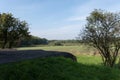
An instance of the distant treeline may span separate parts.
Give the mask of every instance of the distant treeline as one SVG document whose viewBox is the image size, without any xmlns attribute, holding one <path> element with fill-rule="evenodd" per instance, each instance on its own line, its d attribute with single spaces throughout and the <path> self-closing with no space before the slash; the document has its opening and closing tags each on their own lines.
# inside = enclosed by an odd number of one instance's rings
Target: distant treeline
<svg viewBox="0 0 120 80">
<path fill-rule="evenodd" d="M 35 36 L 31 36 L 31 37 L 27 39 L 23 39 L 19 42 L 18 47 L 22 47 L 31 46 L 42 45 L 55 46 L 64 46 L 75 45 L 79 45 L 81 43 L 80 40 L 47 40 L 46 38 L 42 38 Z"/>
<path fill-rule="evenodd" d="M 48 44 L 48 40 L 45 38 L 41 38 L 36 36 L 32 36 L 26 39 L 23 39 L 19 42 L 18 47 L 22 47 L 25 46 L 23 47 L 28 46 L 41 45 L 47 45 Z"/>
<path fill-rule="evenodd" d="M 58 46 L 65 46 L 78 45 L 82 43 L 82 41 L 78 40 L 73 40 L 75 39 L 71 40 L 51 40 L 49 41 L 49 45 Z"/>
</svg>

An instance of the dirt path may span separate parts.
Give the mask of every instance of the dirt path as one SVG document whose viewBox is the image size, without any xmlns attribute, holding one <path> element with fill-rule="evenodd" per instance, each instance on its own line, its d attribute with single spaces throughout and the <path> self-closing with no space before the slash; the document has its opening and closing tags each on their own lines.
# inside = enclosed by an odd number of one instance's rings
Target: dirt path
<svg viewBox="0 0 120 80">
<path fill-rule="evenodd" d="M 65 52 L 50 51 L 36 50 L 23 50 L 17 51 L 19 50 L 15 50 L 11 51 L 10 50 L 6 51 L 0 51 L 0 64 L 12 62 L 15 62 L 23 60 L 36 58 L 41 57 L 39 58 L 52 57 L 56 56 L 54 57 L 58 56 L 62 56 L 68 58 L 70 58 L 74 61 L 76 61 L 76 57 L 73 55 L 69 53 Z"/>
</svg>

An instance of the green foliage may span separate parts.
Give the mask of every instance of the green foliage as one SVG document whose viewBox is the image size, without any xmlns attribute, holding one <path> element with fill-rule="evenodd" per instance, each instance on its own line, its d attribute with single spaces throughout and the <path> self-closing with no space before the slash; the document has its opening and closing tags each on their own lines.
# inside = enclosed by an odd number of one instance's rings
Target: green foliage
<svg viewBox="0 0 120 80">
<path fill-rule="evenodd" d="M 55 45 L 66 46 L 72 46 L 81 45 L 81 42 L 78 40 L 49 40 L 49 45 L 54 46 L 54 45 L 57 46 Z"/>
<path fill-rule="evenodd" d="M 23 39 L 21 40 L 19 46 L 18 44 L 19 48 L 21 46 L 25 46 L 23 47 L 28 46 L 41 45 L 47 45 L 48 44 L 48 40 L 44 38 L 40 38 L 35 36 L 32 36 L 27 39 Z"/>
<path fill-rule="evenodd" d="M 0 37 L 1 47 L 4 48 L 12 48 L 14 44 L 15 46 L 17 42 L 18 43 L 22 38 L 25 38 L 29 36 L 29 34 L 28 29 L 29 31 L 28 25 L 25 21 L 21 21 L 17 18 L 16 18 L 10 13 L 4 13 L 0 14 Z"/>
<path fill-rule="evenodd" d="M 55 44 L 53 45 L 58 46 L 62 46 L 62 43 L 58 41 L 57 41 L 53 43 Z"/>
<path fill-rule="evenodd" d="M 108 12 L 101 10 L 94 9 L 96 10 L 92 11 L 89 17 L 87 17 L 87 22 L 85 26 L 85 30 L 83 32 L 82 38 L 84 42 L 91 45 L 97 49 L 98 49 L 99 52 L 102 58 L 104 65 L 107 66 L 113 67 L 116 61 L 116 57 L 117 58 L 120 47 L 120 25 L 119 27 L 120 23 L 120 13 L 116 13 Z"/>
<path fill-rule="evenodd" d="M 73 60 L 62 58 L 63 57 L 49 58 L 35 59 L 29 60 L 13 63 L 6 64 L 0 65 L 0 80 L 120 80 L 120 70 L 107 67 L 104 67 L 100 64 L 95 64 L 93 63 L 97 61 L 95 60 L 99 61 L 99 59 L 100 58 L 94 58 L 90 56 L 79 56 L 78 59 L 78 63 L 76 62 L 71 61 Z M 91 64 L 91 59 L 93 62 Z M 88 61 L 89 58 L 89 63 Z M 99 63 L 101 62 L 97 62 Z"/>
</svg>

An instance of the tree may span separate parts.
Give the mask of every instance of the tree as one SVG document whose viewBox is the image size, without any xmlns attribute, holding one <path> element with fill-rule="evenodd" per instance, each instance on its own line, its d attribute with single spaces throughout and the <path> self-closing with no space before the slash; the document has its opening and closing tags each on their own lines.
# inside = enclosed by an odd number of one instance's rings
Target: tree
<svg viewBox="0 0 120 80">
<path fill-rule="evenodd" d="M 13 17 L 14 16 L 10 13 L 4 13 L 0 14 L 0 39 L 2 43 L 2 48 L 12 48 L 13 44 L 22 38 L 25 37 L 29 36 L 29 34 L 28 29 L 29 31 L 28 25 L 25 21 L 21 21 L 17 18 Z"/>
<path fill-rule="evenodd" d="M 13 19 L 11 16 L 13 15 L 9 14 L 3 13 L 4 14 L 0 14 L 0 23 L 1 37 L 2 42 L 3 40 L 3 44 L 2 48 L 5 48 L 5 45 L 7 44 L 7 40 L 8 36 L 7 38 L 8 34 L 7 31 L 8 33 L 8 28 L 9 28 Z"/>
<path fill-rule="evenodd" d="M 97 49 L 98 49 L 99 53 L 102 57 L 103 62 L 105 66 L 108 66 L 113 67 L 115 64 L 118 54 L 120 47 L 120 13 L 114 13 L 96 9 L 97 10 L 95 10 L 91 13 L 89 17 L 87 17 L 87 25 L 86 23 L 85 28 L 82 35 L 82 40 L 86 43 L 90 44 L 91 45 Z"/>
<path fill-rule="evenodd" d="M 8 32 L 9 36 L 8 34 L 9 39 L 8 37 L 9 40 L 8 41 L 9 45 L 8 48 L 12 48 L 13 45 L 16 41 L 16 43 L 22 39 L 23 38 L 29 37 L 30 36 L 28 31 L 29 27 L 28 29 L 28 24 L 24 21 L 20 21 L 18 19 L 16 23 L 18 23 L 14 25 L 16 26 L 11 27 L 12 29 Z"/>
<path fill-rule="evenodd" d="M 19 45 L 17 46 L 29 46 L 40 45 L 44 45 L 48 44 L 48 40 L 44 38 L 36 37 L 38 36 L 32 36 L 32 34 L 29 38 L 25 39 L 24 38 L 21 40 Z"/>
</svg>

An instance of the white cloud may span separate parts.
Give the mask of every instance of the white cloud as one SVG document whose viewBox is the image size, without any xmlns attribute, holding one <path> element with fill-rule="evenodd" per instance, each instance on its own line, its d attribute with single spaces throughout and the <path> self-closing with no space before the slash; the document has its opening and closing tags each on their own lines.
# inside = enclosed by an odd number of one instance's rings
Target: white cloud
<svg viewBox="0 0 120 80">
<path fill-rule="evenodd" d="M 78 35 L 82 25 L 83 26 L 84 26 L 86 17 L 95 9 L 101 9 L 109 11 L 114 11 L 112 12 L 120 11 L 120 1 L 118 0 L 88 0 L 83 2 L 85 3 L 78 5 L 76 5 L 71 8 L 71 11 L 67 10 L 70 12 L 71 12 L 67 17 L 67 20 L 66 18 L 61 21 L 60 22 L 61 16 L 56 18 L 51 17 L 53 19 L 47 19 L 42 20 L 44 18 L 45 17 L 51 16 L 48 9 L 51 5 L 48 6 L 49 2 L 48 3 L 44 2 L 39 2 L 38 4 L 37 0 L 32 2 L 27 2 L 28 0 L 25 2 L 23 1 L 25 0 L 20 1 L 14 0 L 1 0 L 0 2 L 0 6 L 1 12 L 9 12 L 9 11 L 16 15 L 16 17 L 21 18 L 24 20 L 27 20 L 31 25 L 32 23 L 31 29 L 31 33 L 37 36 L 44 37 L 50 39 L 72 39 L 76 37 Z M 39 19 L 41 20 L 46 24 L 48 24 L 44 27 L 51 26 L 47 28 L 49 29 L 43 29 L 44 26 L 41 24 L 39 20 Z M 54 13 L 54 10 L 53 13 L 59 16 L 59 14 Z M 43 14 L 47 14 L 48 16 L 44 16 Z M 62 17 L 66 16 L 64 16 L 68 14 L 63 15 Z M 43 27 L 38 27 L 36 26 L 41 26 Z M 60 25 L 64 25 L 65 26 L 60 26 Z M 51 15 L 53 16 L 55 17 L 55 15 Z M 51 23 L 47 23 L 47 21 L 49 22 Z M 35 16 L 36 14 L 37 16 L 37 17 Z M 50 27 L 54 26 L 53 27 L 53 28 Z M 44 13 L 47 12 L 49 13 Z M 55 27 L 56 26 L 58 27 Z M 40 29 L 42 30 L 39 30 Z"/>
<path fill-rule="evenodd" d="M 65 20 L 70 21 L 85 21 L 86 17 L 89 16 L 90 13 L 95 9 L 101 9 L 114 12 L 119 11 L 120 11 L 120 7 L 119 0 L 113 0 L 115 1 L 111 0 L 103 0 L 105 1 L 101 0 L 89 0 L 89 1 L 81 5 L 76 6 L 75 5 L 73 9 L 72 9 L 74 14 L 72 15 L 67 19 Z"/>
<path fill-rule="evenodd" d="M 89 16 L 90 13 L 95 9 L 101 9 L 111 11 L 118 11 L 119 8 L 120 10 L 120 7 L 118 3 L 113 4 L 113 0 L 103 0 L 105 1 L 101 0 L 91 0 L 82 5 L 76 6 L 74 7 L 73 12 L 74 14 L 69 17 L 70 18 L 65 19 L 65 21 L 69 21 L 70 23 L 73 22 L 79 21 L 82 23 L 70 25 L 64 26 L 61 27 L 61 25 L 59 28 L 49 29 L 39 32 L 37 35 L 41 37 L 45 37 L 49 39 L 75 39 L 75 36 L 76 38 L 79 33 L 82 25 L 83 26 L 85 24 L 85 20 L 87 16 Z M 116 1 L 117 3 L 117 0 Z"/>
<path fill-rule="evenodd" d="M 81 28 L 81 26 L 79 25 L 67 25 L 65 26 L 64 26 L 56 28 L 44 30 L 39 30 L 39 33 L 38 30 L 36 34 L 36 32 L 33 32 L 33 34 L 39 36 L 40 37 L 44 37 L 51 40 L 52 39 L 59 39 L 57 40 L 62 39 L 76 39 L 74 38 L 78 36 L 76 35 L 78 35 Z"/>
</svg>

